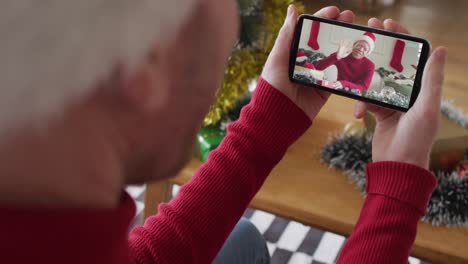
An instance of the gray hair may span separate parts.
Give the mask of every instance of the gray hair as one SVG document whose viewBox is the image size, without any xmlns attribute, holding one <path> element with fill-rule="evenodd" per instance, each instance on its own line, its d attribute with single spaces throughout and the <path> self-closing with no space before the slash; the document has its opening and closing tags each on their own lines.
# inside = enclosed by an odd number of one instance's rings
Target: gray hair
<svg viewBox="0 0 468 264">
<path fill-rule="evenodd" d="M 33 123 L 42 124 L 55 115 L 60 116 L 65 106 L 92 92 L 98 81 L 106 79 L 118 63 L 123 63 L 131 69 L 139 63 L 154 43 L 161 43 L 172 38 L 189 15 L 196 0 L 142 0 L 136 1 L 120 0 L 4 0 L 0 12 L 0 59 L 0 134 L 18 126 Z"/>
</svg>

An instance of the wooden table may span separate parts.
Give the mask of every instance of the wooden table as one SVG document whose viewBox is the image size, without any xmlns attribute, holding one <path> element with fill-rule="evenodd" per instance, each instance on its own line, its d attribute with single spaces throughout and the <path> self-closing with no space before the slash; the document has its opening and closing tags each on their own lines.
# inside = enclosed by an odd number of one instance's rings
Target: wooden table
<svg viewBox="0 0 468 264">
<path fill-rule="evenodd" d="M 252 207 L 323 229 L 344 235 L 350 234 L 357 219 L 363 203 L 363 199 L 353 184 L 339 171 L 331 169 L 320 162 L 320 152 L 322 147 L 327 141 L 331 132 L 342 129 L 344 124 L 352 120 L 352 116 L 354 104 L 352 100 L 333 95 L 320 114 L 316 119 L 311 129 L 290 148 L 284 158 L 273 171 L 250 205 Z M 418 229 L 418 235 L 411 255 L 436 263 L 468 263 L 468 229 L 456 228 L 435 227 L 428 224 L 420 223 Z M 183 184 L 188 181 L 202 162 L 195 159 L 188 164 L 176 178 L 147 186 L 145 216 L 153 215 L 156 211 L 157 204 L 170 198 L 170 188 L 172 184 Z"/>
</svg>

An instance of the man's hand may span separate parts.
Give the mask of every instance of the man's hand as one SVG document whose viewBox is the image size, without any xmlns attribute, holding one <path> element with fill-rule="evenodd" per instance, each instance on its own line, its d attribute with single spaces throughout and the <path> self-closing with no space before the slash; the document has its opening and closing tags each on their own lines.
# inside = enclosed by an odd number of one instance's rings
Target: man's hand
<svg viewBox="0 0 468 264">
<path fill-rule="evenodd" d="M 289 98 L 308 115 L 312 120 L 318 113 L 327 100 L 330 94 L 320 90 L 291 83 L 288 76 L 289 59 L 290 53 L 290 48 L 293 37 L 298 15 L 297 9 L 291 4 L 288 9 L 288 14 L 281 30 L 280 31 L 275 44 L 268 58 L 262 73 L 262 78 L 284 94 Z M 318 16 L 330 19 L 335 19 L 346 22 L 353 22 L 354 14 L 348 10 L 342 12 L 336 7 L 326 7 L 314 14 Z"/>
<path fill-rule="evenodd" d="M 338 48 L 337 55 L 337 59 L 339 60 L 345 58 L 351 54 L 353 48 L 353 44 L 351 40 L 341 40 Z"/>
<path fill-rule="evenodd" d="M 442 86 L 444 78 L 444 69 L 447 53 L 446 48 L 439 47 L 432 52 L 427 64 L 423 77 L 421 91 L 417 100 L 413 106 L 407 113 L 403 113 L 396 111 L 361 102 L 356 105 L 355 116 L 359 118 L 363 117 L 366 111 L 372 112 L 375 116 L 377 120 L 377 124 L 374 134 L 372 146 L 372 151 L 373 161 L 397 161 L 409 163 L 428 169 L 430 151 L 432 147 L 439 124 L 439 117 Z M 397 32 L 408 33 L 406 29 L 391 19 L 385 20 L 383 23 L 374 17 L 368 21 L 369 26 Z"/>
</svg>

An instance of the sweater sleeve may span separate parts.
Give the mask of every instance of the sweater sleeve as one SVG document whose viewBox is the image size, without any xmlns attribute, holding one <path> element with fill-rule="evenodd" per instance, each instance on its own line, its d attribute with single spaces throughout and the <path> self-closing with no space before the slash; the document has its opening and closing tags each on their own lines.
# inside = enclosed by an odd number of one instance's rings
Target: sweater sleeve
<svg viewBox="0 0 468 264">
<path fill-rule="evenodd" d="M 177 196 L 169 203 L 160 205 L 158 214 L 147 219 L 144 225 L 133 230 L 129 237 L 130 247 L 137 263 L 211 263 L 250 202 L 272 169 L 282 158 L 288 147 L 302 135 L 312 123 L 301 109 L 279 91 L 272 87 L 261 78 L 250 104 L 243 108 L 239 120 L 229 126 L 227 135 L 219 147 L 210 154 L 206 163 L 200 167 L 191 180 L 181 188 Z"/>
<path fill-rule="evenodd" d="M 320 60 L 314 62 L 313 64 L 317 70 L 324 70 L 329 67 L 333 65 L 338 61 L 337 57 L 336 52 L 329 55 L 329 56 Z"/>
<path fill-rule="evenodd" d="M 351 264 L 355 263 L 364 264 L 368 263 L 391 264 L 407 264 L 410 251 L 415 239 L 419 219 L 424 215 L 428 201 L 436 185 L 436 179 L 430 172 L 424 169 L 410 164 L 387 161 L 370 164 L 366 167 L 367 179 L 367 196 L 359 218 L 349 239 L 341 252 L 338 263 Z"/>
<path fill-rule="evenodd" d="M 375 69 L 375 65 L 372 63 L 368 63 L 364 69 L 363 68 L 363 73 L 361 78 L 357 81 L 351 82 L 352 81 L 342 80 L 338 80 L 342 85 L 343 87 L 347 87 L 351 89 L 356 89 L 362 92 L 362 91 L 366 91 L 368 90 L 372 80 Z"/>
</svg>

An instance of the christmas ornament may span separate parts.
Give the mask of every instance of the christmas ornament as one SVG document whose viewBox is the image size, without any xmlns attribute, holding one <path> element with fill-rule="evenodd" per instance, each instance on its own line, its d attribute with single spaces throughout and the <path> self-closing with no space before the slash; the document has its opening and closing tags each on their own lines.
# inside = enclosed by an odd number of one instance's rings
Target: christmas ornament
<svg viewBox="0 0 468 264">
<path fill-rule="evenodd" d="M 310 34 L 308 42 L 308 46 L 315 50 L 319 50 L 320 48 L 319 44 L 318 43 L 318 36 L 320 28 L 320 22 L 318 21 L 313 20 L 312 22 Z"/>
<path fill-rule="evenodd" d="M 214 126 L 218 125 L 222 118 L 228 111 L 234 107 L 234 101 L 240 96 L 246 93 L 249 83 L 260 75 L 264 64 L 274 44 L 277 34 L 285 19 L 287 7 L 295 1 L 291 0 L 239 0 L 239 4 L 241 11 L 241 18 L 247 19 L 240 24 L 253 28 L 240 30 L 247 32 L 241 33 L 241 37 L 228 60 L 224 75 L 224 79 L 217 93 L 217 98 L 203 122 L 203 126 Z M 295 3 L 300 13 L 305 9 L 301 3 Z"/>
<path fill-rule="evenodd" d="M 197 157 L 202 161 L 206 161 L 209 153 L 217 147 L 218 147 L 222 140 L 225 136 L 226 132 L 216 127 L 203 127 L 199 132 L 197 136 L 198 144 L 198 148 Z"/>
<path fill-rule="evenodd" d="M 456 171 L 459 177 L 463 178 L 468 176 L 468 160 L 463 160 L 465 161 L 461 161 L 456 167 Z"/>
<path fill-rule="evenodd" d="M 458 172 L 459 177 L 463 178 L 468 176 L 468 149 L 465 150 L 464 160 L 459 163 L 456 168 L 457 174 Z"/>
<path fill-rule="evenodd" d="M 212 126 L 208 127 L 203 127 L 199 132 L 197 137 L 198 141 L 197 157 L 202 161 L 206 161 L 208 156 L 210 152 L 218 147 L 222 140 L 225 136 L 227 132 L 227 126 L 232 122 L 236 121 L 240 116 L 241 109 L 250 102 L 252 93 L 248 92 L 246 94 L 235 100 L 233 108 L 225 114 L 217 127 Z"/>
<path fill-rule="evenodd" d="M 343 132 L 332 137 L 329 143 L 325 145 L 322 151 L 322 161 L 326 163 L 332 168 L 343 170 L 346 175 L 355 183 L 362 194 L 366 196 L 365 189 L 366 185 L 365 168 L 366 164 L 372 161 L 372 140 L 373 128 L 375 128 L 375 119 L 371 117 L 364 117 L 365 132 L 363 132 L 361 125 L 356 122 L 347 124 Z M 466 150 L 464 160 L 456 162 L 459 164 L 451 167 L 452 171 L 448 172 L 438 170 L 434 172 L 438 180 L 438 185 L 431 196 L 425 215 L 422 220 L 437 226 L 439 225 L 458 226 L 468 226 L 468 150 Z M 466 115 L 450 103 L 444 102 L 445 106 L 440 110 L 453 121 L 460 124 L 466 124 Z"/>
<path fill-rule="evenodd" d="M 396 40 L 392 57 L 390 64 L 390 66 L 391 66 L 399 72 L 402 72 L 404 68 L 402 64 L 402 60 L 403 54 L 405 47 L 406 43 L 404 41 L 397 39 L 399 40 Z"/>
</svg>

